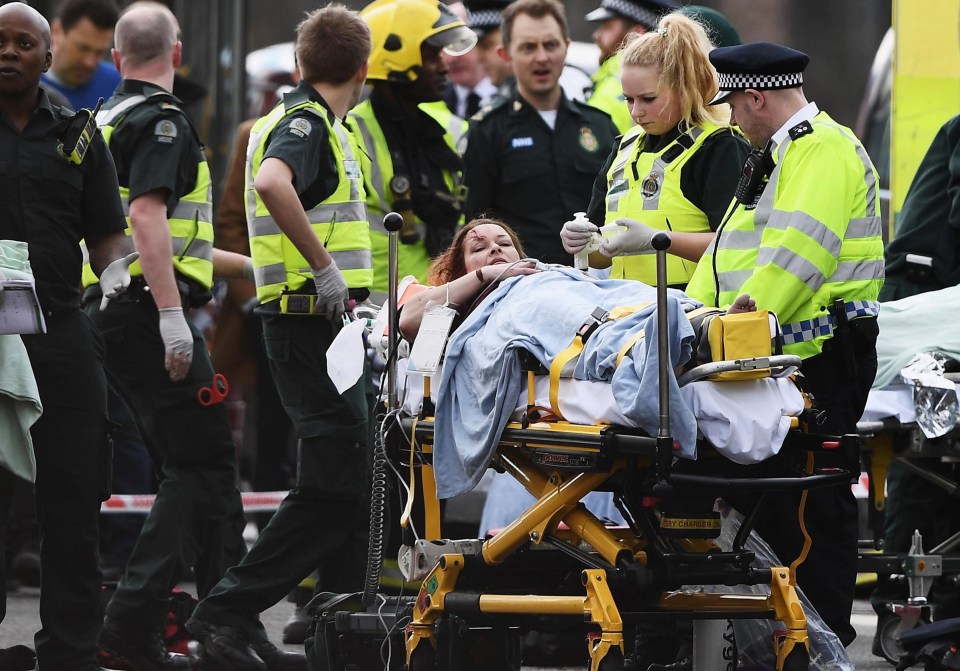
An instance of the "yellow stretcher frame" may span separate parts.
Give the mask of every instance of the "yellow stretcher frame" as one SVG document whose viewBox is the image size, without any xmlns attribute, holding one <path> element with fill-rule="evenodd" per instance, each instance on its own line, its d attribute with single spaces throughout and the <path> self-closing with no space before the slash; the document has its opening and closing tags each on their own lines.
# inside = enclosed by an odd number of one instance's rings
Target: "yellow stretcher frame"
<svg viewBox="0 0 960 671">
<path fill-rule="evenodd" d="M 514 477 L 537 499 L 518 519 L 483 542 L 481 553 L 472 557 L 459 553 L 444 554 L 422 582 L 414 607 L 413 620 L 405 630 L 407 669 L 432 669 L 437 646 L 436 626 L 443 614 L 493 616 L 569 615 L 598 626 L 600 634 L 591 638 L 588 648 L 591 671 L 616 667 L 616 659 L 624 657 L 623 620 L 609 579 L 619 566 L 647 567 L 649 539 L 637 536 L 628 529 L 606 527 L 579 502 L 583 497 L 629 467 L 657 468 L 657 440 L 634 432 L 628 436 L 611 435 L 612 427 L 524 421 L 507 425 L 492 465 Z M 809 658 L 806 618 L 798 597 L 791 568 L 775 566 L 769 570 L 770 596 L 731 593 L 662 593 L 649 607 L 652 611 L 694 614 L 700 619 L 721 617 L 774 619 L 783 623 L 787 630 L 771 644 L 775 646 L 778 670 L 805 669 Z M 488 592 L 467 596 L 456 591 L 463 572 L 501 565 L 524 546 L 545 544 L 548 539 L 575 547 L 585 543 L 593 550 L 594 565 L 581 571 L 582 595 L 525 594 Z M 839 482 L 859 473 L 855 435 L 838 442 L 809 436 L 806 445 L 828 445 L 824 453 L 835 452 L 847 468 L 824 475 L 807 474 L 811 487 L 817 480 Z M 424 482 L 432 482 L 432 417 L 410 423 L 411 461 L 416 450 Z M 424 487 L 427 539 L 440 539 L 439 507 L 434 488 Z M 698 538 L 675 538 L 671 541 L 685 552 L 693 554 L 719 550 L 712 541 Z M 661 482 L 697 484 L 703 476 L 679 474 Z M 577 464 L 593 464 L 585 470 L 567 469 L 550 465 L 570 460 Z M 743 481 L 762 486 L 755 478 Z"/>
</svg>

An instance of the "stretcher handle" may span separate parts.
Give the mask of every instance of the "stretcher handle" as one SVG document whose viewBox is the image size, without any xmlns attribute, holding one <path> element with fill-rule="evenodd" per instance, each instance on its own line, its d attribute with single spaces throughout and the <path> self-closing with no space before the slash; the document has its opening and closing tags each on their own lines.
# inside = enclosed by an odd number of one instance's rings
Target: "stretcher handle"
<svg viewBox="0 0 960 671">
<path fill-rule="evenodd" d="M 396 366 L 399 331 L 396 327 L 398 312 L 398 264 L 399 232 L 403 224 L 403 218 L 398 212 L 388 212 L 383 219 L 383 224 L 388 233 L 388 309 L 389 325 L 388 330 L 387 400 L 388 412 L 397 408 L 397 377 Z"/>
<path fill-rule="evenodd" d="M 770 368 L 772 377 L 781 377 L 783 372 L 801 366 L 801 357 L 794 355 L 772 355 L 774 356 L 757 357 L 706 363 L 695 367 L 683 373 L 678 379 L 678 383 L 681 387 L 687 384 L 718 373 L 763 369 Z"/>
<path fill-rule="evenodd" d="M 662 481 L 668 476 L 673 454 L 673 441 L 670 431 L 669 402 L 669 379 L 670 369 L 667 303 L 667 264 L 666 251 L 673 242 L 667 232 L 657 232 L 650 241 L 656 252 L 656 274 L 658 358 L 658 394 L 659 413 L 656 462 L 658 479 Z"/>
<path fill-rule="evenodd" d="M 798 491 L 850 483 L 852 476 L 850 472 L 844 469 L 834 473 L 809 475 L 800 477 L 744 478 L 727 478 L 682 474 L 671 474 L 668 479 L 669 484 L 701 488 L 707 487 L 712 491 Z"/>
</svg>

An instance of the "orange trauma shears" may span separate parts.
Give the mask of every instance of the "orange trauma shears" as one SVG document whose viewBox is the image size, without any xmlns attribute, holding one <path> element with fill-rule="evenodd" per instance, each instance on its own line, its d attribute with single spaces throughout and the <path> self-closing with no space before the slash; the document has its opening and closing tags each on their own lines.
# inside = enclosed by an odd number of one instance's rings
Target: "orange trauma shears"
<svg viewBox="0 0 960 671">
<path fill-rule="evenodd" d="M 227 380 L 224 375 L 218 373 L 214 375 L 211 385 L 202 387 L 198 390 L 198 399 L 201 405 L 205 406 L 209 406 L 223 402 L 229 391 L 229 386 Z"/>
</svg>

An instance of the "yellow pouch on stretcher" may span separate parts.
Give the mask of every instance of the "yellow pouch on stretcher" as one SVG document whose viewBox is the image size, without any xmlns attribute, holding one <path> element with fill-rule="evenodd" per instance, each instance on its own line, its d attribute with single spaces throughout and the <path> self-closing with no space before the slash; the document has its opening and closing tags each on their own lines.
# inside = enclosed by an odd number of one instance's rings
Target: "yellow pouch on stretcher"
<svg viewBox="0 0 960 671">
<path fill-rule="evenodd" d="M 697 364 L 720 361 L 727 361 L 772 356 L 771 334 L 769 314 L 765 309 L 737 314 L 726 314 L 719 312 L 703 314 L 699 330 Z M 725 372 L 712 375 L 708 379 L 719 380 L 745 380 L 762 378 L 771 375 L 770 367 L 750 370 Z"/>
</svg>

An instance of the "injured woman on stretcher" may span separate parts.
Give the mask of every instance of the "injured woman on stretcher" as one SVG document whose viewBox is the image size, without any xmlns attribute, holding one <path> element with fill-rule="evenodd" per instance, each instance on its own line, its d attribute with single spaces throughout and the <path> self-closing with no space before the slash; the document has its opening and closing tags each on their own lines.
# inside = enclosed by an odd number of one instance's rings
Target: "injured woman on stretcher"
<svg viewBox="0 0 960 671">
<path fill-rule="evenodd" d="M 434 381 L 436 410 L 435 453 L 438 498 L 448 498 L 472 489 L 484 474 L 501 433 L 522 400 L 527 377 L 521 374 L 521 354 L 526 352 L 552 373 L 553 385 L 563 384 L 563 392 L 556 393 L 552 412 L 574 423 L 634 426 L 656 436 L 658 421 L 658 367 L 655 288 L 633 280 L 597 280 L 571 268 L 522 260 L 519 242 L 511 230 L 498 221 L 479 219 L 466 225 L 431 270 L 431 287 L 412 296 L 402 304 L 398 323 L 403 336 L 412 342 L 417 336 L 425 313 L 443 304 L 455 311 L 454 328 L 446 344 L 444 362 Z M 790 427 L 790 417 L 803 409 L 803 396 L 789 379 L 762 374 L 747 382 L 723 381 L 678 386 L 677 373 L 695 362 L 695 346 L 702 351 L 710 348 L 697 346 L 695 327 L 705 328 L 703 304 L 672 288 L 667 294 L 670 362 L 670 429 L 679 446 L 677 457 L 695 459 L 698 427 L 716 448 L 738 463 L 756 463 L 776 453 Z M 748 296 L 741 296 L 728 313 L 756 315 L 756 306 Z M 550 407 L 550 379 L 543 377 L 537 403 Z M 407 407 L 418 404 L 419 384 L 408 384 Z"/>
</svg>

